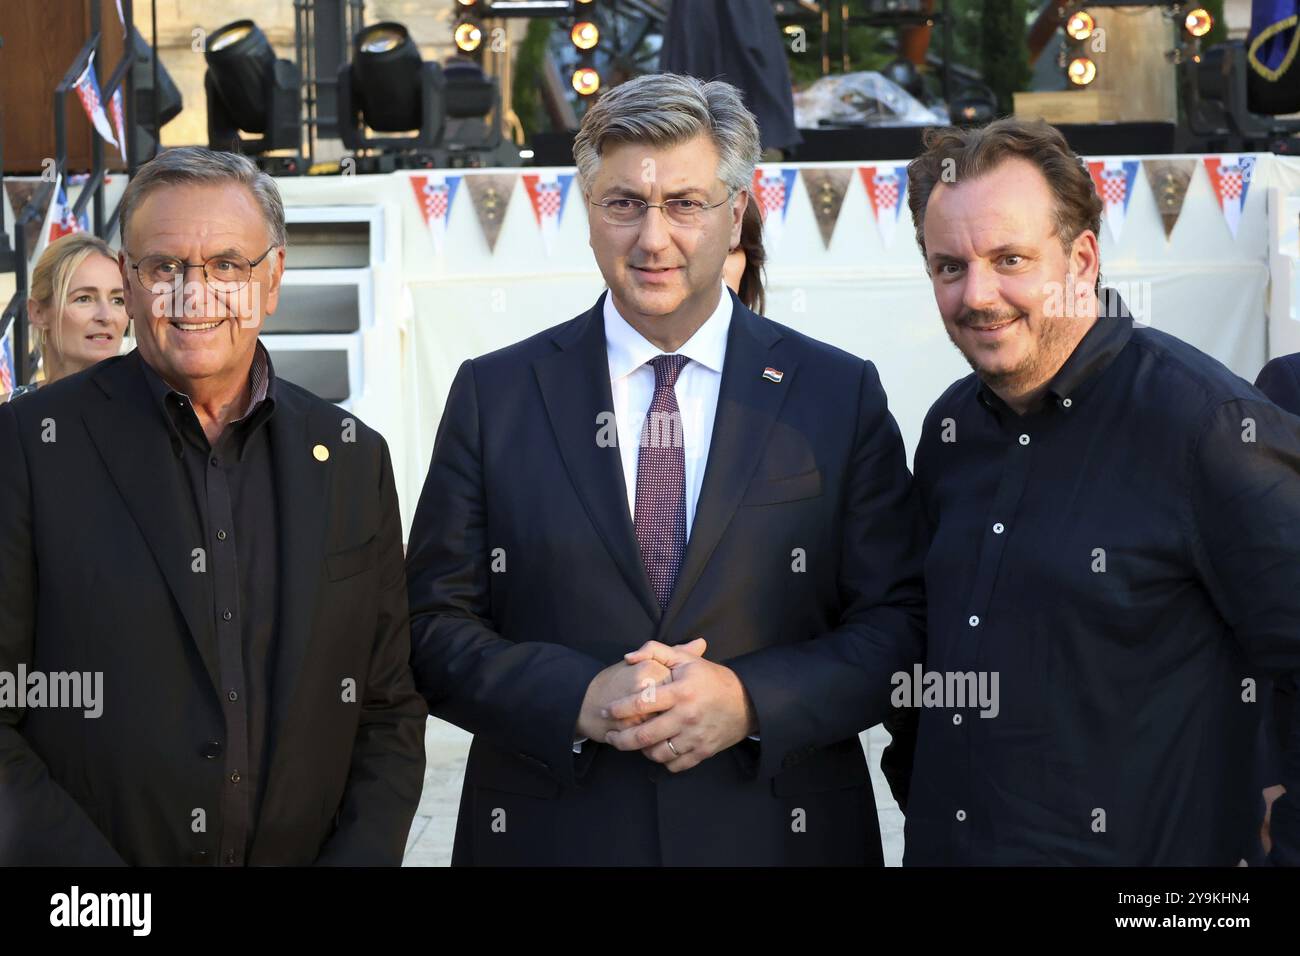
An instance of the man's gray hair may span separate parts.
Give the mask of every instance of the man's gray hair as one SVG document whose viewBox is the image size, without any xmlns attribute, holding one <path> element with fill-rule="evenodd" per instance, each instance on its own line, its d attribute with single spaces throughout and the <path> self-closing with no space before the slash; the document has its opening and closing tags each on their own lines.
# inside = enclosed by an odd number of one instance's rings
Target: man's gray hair
<svg viewBox="0 0 1300 956">
<path fill-rule="evenodd" d="M 126 244 L 126 232 L 131 215 L 149 193 L 162 186 L 237 183 L 249 190 L 261 208 L 271 242 L 276 246 L 284 247 L 287 241 L 283 203 L 274 179 L 245 156 L 198 147 L 179 147 L 166 150 L 139 168 L 126 187 L 120 203 L 119 225 L 122 244 Z"/>
<path fill-rule="evenodd" d="M 662 148 L 677 145 L 701 134 L 709 135 L 719 154 L 718 176 L 732 193 L 751 189 L 753 174 L 760 157 L 758 124 L 735 86 L 722 81 L 705 81 L 678 73 L 646 74 L 607 90 L 585 113 L 574 144 L 574 155 L 582 190 L 588 191 L 598 172 L 602 152 L 609 146 L 627 143 L 642 143 Z"/>
</svg>

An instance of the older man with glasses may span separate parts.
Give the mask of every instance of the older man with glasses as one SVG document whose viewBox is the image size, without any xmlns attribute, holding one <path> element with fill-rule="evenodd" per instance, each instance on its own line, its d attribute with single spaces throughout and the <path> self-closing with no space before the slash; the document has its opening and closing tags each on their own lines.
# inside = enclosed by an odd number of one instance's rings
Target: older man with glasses
<svg viewBox="0 0 1300 956">
<path fill-rule="evenodd" d="M 750 312 L 722 283 L 723 264 L 739 237 L 758 151 L 758 127 L 733 86 L 664 73 L 641 77 L 610 90 L 587 111 L 574 148 L 596 262 L 609 288 L 587 313 L 511 347 L 464 363 L 451 388 L 413 528 L 408 565 L 415 678 L 433 713 L 473 732 L 453 851 L 453 864 L 706 865 L 881 864 L 882 855 L 875 802 L 858 734 L 887 713 L 891 675 L 917 660 L 921 643 L 920 528 L 900 437 L 873 365 Z"/>
<path fill-rule="evenodd" d="M 258 332 L 278 304 L 286 244 L 283 207 L 273 180 L 244 157 L 186 147 L 165 152 L 138 171 L 122 198 L 120 269 L 139 347 L 0 408 L 0 804 L 0 864 L 398 865 L 423 783 L 425 707 L 412 686 L 399 509 L 385 441 L 350 415 L 277 376 Z M 36 686 L 98 688 L 96 705 L 32 692 Z M 4 695 L 4 675 L 23 675 L 20 694 Z"/>
</svg>

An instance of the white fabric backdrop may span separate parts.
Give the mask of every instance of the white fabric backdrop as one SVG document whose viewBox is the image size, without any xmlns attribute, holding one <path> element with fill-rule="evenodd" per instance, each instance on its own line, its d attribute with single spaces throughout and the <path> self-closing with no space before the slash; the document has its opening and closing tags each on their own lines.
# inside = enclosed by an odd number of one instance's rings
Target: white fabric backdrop
<svg viewBox="0 0 1300 956">
<path fill-rule="evenodd" d="M 463 178 L 455 195 L 440 255 L 419 210 L 409 172 L 390 175 L 280 180 L 287 204 L 383 204 L 390 261 L 401 264 L 376 277 L 376 328 L 366 335 L 362 392 L 354 401 L 355 412 L 385 434 L 393 453 L 405 529 L 409 529 L 448 389 L 460 363 L 562 322 L 589 308 L 604 287 L 587 242 L 586 212 L 575 181 L 569 192 L 562 222 L 549 255 L 522 182 L 516 180 L 494 253 L 488 249 Z M 903 208 L 892 244 L 885 244 L 872 216 L 861 178 L 854 172 L 829 249 L 824 247 L 801 176 L 796 180 L 778 240 L 769 231 L 768 316 L 875 362 L 911 456 L 924 414 L 942 389 L 969 370 L 945 336 L 914 240 L 907 210 Z M 1104 224 L 1101 251 L 1104 282 L 1118 286 L 1146 321 L 1199 347 L 1251 380 L 1270 355 L 1300 350 L 1300 324 L 1286 315 L 1271 316 L 1270 253 L 1278 270 L 1275 230 L 1270 233 L 1269 202 L 1300 195 L 1300 161 L 1259 154 L 1237 236 L 1232 237 L 1199 157 L 1178 225 L 1167 242 L 1153 195 L 1139 170 L 1119 243 Z M 856 169 L 858 164 L 807 164 L 810 168 L 839 166 Z M 465 171 L 465 177 L 517 171 Z"/>
</svg>

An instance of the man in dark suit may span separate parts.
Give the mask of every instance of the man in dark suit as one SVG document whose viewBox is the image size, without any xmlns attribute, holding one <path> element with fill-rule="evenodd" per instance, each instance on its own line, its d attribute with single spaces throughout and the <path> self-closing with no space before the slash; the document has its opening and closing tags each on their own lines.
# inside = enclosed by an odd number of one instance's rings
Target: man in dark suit
<svg viewBox="0 0 1300 956">
<path fill-rule="evenodd" d="M 425 709 L 412 684 L 398 503 L 384 439 L 336 407 L 277 377 L 257 331 L 277 302 L 284 261 L 284 216 L 275 183 L 244 157 L 188 148 L 167 151 L 137 172 L 122 199 L 122 274 L 139 347 L 0 408 L 0 864 L 167 865 L 399 864 L 422 785 Z"/>
<path fill-rule="evenodd" d="M 1265 812 L 1263 834 L 1264 849 L 1269 861 L 1279 865 L 1300 866 L 1300 709 L 1294 705 L 1300 693 L 1300 678 L 1293 674 L 1273 682 L 1266 690 L 1272 697 L 1271 706 L 1266 709 L 1257 750 L 1257 760 L 1263 773 Z M 1274 403 L 1294 415 L 1300 415 L 1300 352 L 1269 360 L 1254 383 Z"/>
<path fill-rule="evenodd" d="M 873 365 L 751 313 L 721 285 L 724 259 L 738 238 L 757 152 L 757 128 L 733 86 L 666 74 L 642 77 L 610 90 L 587 112 L 575 148 L 595 256 L 609 289 L 586 314 L 503 350 L 463 364 L 452 386 L 411 535 L 408 565 L 415 678 L 433 713 L 473 732 L 457 827 L 453 864 L 717 865 L 880 864 L 882 857 L 874 797 L 858 734 L 887 713 L 891 675 L 912 666 L 921 643 L 920 533 L 901 441 Z"/>
</svg>

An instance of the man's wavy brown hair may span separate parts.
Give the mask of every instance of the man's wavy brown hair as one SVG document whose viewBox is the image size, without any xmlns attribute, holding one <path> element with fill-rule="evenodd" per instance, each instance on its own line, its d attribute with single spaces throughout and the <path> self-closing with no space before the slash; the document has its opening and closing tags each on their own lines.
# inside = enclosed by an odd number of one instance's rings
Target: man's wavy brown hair
<svg viewBox="0 0 1300 956">
<path fill-rule="evenodd" d="M 977 128 L 946 127 L 927 130 L 923 139 L 924 151 L 908 165 L 908 199 L 917 241 L 923 256 L 927 257 L 924 235 L 924 216 L 931 193 L 938 182 L 959 182 L 988 173 L 1009 158 L 1020 157 L 1034 164 L 1044 176 L 1055 199 L 1054 219 L 1059 240 L 1068 255 L 1074 240 L 1086 229 L 1100 237 L 1100 219 L 1103 207 L 1085 161 L 1072 151 L 1060 131 L 1044 121 L 1003 118 Z M 1100 292 L 1100 272 L 1095 291 Z"/>
</svg>

